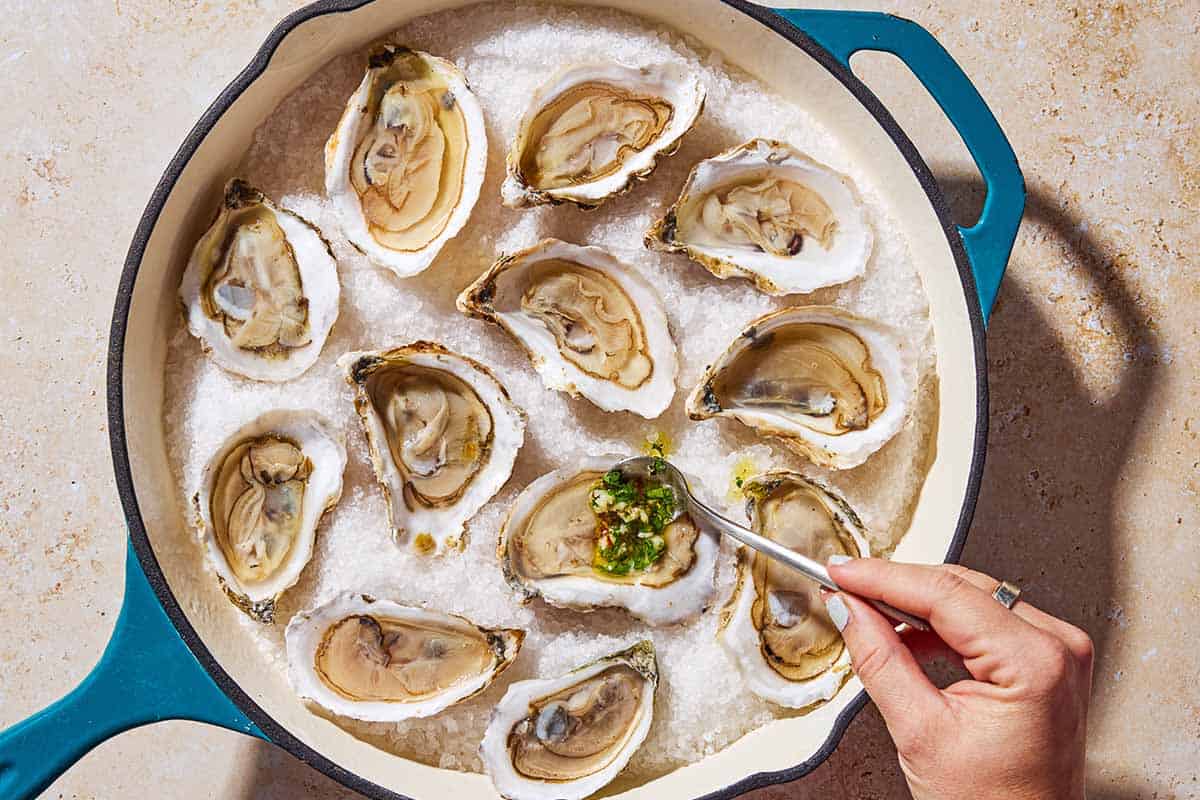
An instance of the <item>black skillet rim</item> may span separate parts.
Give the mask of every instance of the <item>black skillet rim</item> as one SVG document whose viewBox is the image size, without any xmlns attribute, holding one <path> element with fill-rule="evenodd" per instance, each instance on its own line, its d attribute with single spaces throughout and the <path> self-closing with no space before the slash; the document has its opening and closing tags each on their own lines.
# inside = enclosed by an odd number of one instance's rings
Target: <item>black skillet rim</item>
<svg viewBox="0 0 1200 800">
<path fill-rule="evenodd" d="M 145 249 L 170 192 L 199 145 L 237 98 L 265 71 L 275 50 L 291 31 L 308 20 L 329 14 L 352 11 L 376 0 L 319 0 L 288 15 L 276 26 L 250 62 L 207 109 L 183 141 L 154 190 L 137 227 L 122 269 L 110 330 L 107 377 L 107 403 L 110 441 L 117 489 L 127 521 L 132 544 L 148 580 L 179 635 L 215 683 L 273 743 L 347 787 L 377 800 L 411 800 L 346 770 L 294 736 L 257 705 L 221 667 L 190 624 L 166 582 L 149 541 L 139 509 L 130 466 L 125 431 L 123 389 L 124 342 L 133 289 Z M 837 78 L 872 114 L 906 159 L 933 206 L 953 254 L 967 302 L 976 364 L 977 409 L 972 459 L 967 488 L 956 529 L 945 558 L 949 563 L 959 560 L 970 527 L 981 484 L 988 431 L 988 384 L 984 321 L 970 263 L 948 205 L 934 177 L 915 146 L 881 102 L 855 75 L 809 36 L 768 9 L 742 0 L 719 0 L 726 5 L 758 21 L 804 51 Z M 699 800 L 727 800 L 761 787 L 796 780 L 813 770 L 833 752 L 852 720 L 868 701 L 862 690 L 838 717 L 822 747 L 806 761 L 784 770 L 755 773 Z"/>
</svg>

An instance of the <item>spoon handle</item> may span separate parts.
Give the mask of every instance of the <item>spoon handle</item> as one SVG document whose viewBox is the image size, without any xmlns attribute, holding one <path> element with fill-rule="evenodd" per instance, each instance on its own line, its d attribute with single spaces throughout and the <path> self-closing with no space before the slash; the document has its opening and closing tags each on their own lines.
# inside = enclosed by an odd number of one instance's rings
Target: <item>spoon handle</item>
<svg viewBox="0 0 1200 800">
<path fill-rule="evenodd" d="M 730 520 L 691 496 L 690 503 L 711 526 L 765 555 L 789 566 L 832 591 L 842 591 L 829 574 L 825 566 L 803 554 L 781 545 L 749 529 Z M 926 621 L 898 609 L 883 601 L 869 598 L 862 598 L 886 616 L 898 622 L 904 623 L 917 630 L 928 631 L 930 627 Z"/>
</svg>

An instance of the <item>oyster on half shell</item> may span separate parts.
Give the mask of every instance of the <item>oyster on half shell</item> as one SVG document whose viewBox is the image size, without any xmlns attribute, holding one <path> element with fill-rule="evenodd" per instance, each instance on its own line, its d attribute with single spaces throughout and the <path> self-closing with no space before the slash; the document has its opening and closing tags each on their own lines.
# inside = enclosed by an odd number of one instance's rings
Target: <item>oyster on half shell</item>
<svg viewBox="0 0 1200 800">
<path fill-rule="evenodd" d="M 554 678 L 525 680 L 513 683 L 495 708 L 479 748 L 484 767 L 500 795 L 511 800 L 580 800 L 607 785 L 620 773 L 647 736 L 652 720 L 658 671 L 652 642 L 643 640 L 633 646 Z"/>
<path fill-rule="evenodd" d="M 402 278 L 426 270 L 446 242 L 458 234 L 467 221 L 478 198 L 486 167 L 487 145 L 483 114 L 461 71 L 450 61 L 395 45 L 386 45 L 371 54 L 364 79 L 347 103 L 346 108 L 325 149 L 326 190 L 349 242 L 375 263 L 388 268 Z"/>
<path fill-rule="evenodd" d="M 525 634 L 519 629 L 484 629 L 459 616 L 404 605 L 355 593 L 343 593 L 324 605 L 299 613 L 289 623 L 285 632 L 290 682 L 298 695 L 340 715 L 367 721 L 392 721 L 431 716 L 486 689 L 517 657 Z"/>
<path fill-rule="evenodd" d="M 355 405 L 366 436 L 376 476 L 385 493 L 392 530 L 398 543 L 407 541 L 419 552 L 461 548 L 465 523 L 505 484 L 524 439 L 525 415 L 510 399 L 504 388 L 485 366 L 433 342 L 420 341 L 384 351 L 347 353 L 337 361 L 355 391 Z"/>
<path fill-rule="evenodd" d="M 731 417 L 764 434 L 780 437 L 789 448 L 820 465 L 838 469 L 857 467 L 895 435 L 907 420 L 915 384 L 916 355 L 895 330 L 829 305 L 784 308 L 753 321 L 707 371 L 688 399 L 687 408 L 690 418 Z"/>
<path fill-rule="evenodd" d="M 502 257 L 460 294 L 456 305 L 461 312 L 499 324 L 525 348 L 544 383 L 550 388 L 582 396 L 605 411 L 628 410 L 650 419 L 662 413 L 674 398 L 677 357 L 662 300 L 652 286 L 635 271 L 601 248 L 575 245 L 555 239 L 547 239 L 530 248 Z"/>
<path fill-rule="evenodd" d="M 851 673 L 850 656 L 828 615 L 817 584 L 769 558 L 743 547 L 739 552 L 737 589 L 722 614 L 718 639 L 737 666 L 749 688 L 763 699 L 790 708 L 802 708 L 831 699 Z M 794 472 L 776 471 L 749 479 L 743 484 L 752 528 L 761 535 L 823 563 L 832 556 L 869 557 L 869 545 L 861 522 L 845 501 L 826 486 Z"/>
<path fill-rule="evenodd" d="M 692 128 L 704 105 L 705 88 L 679 65 L 665 64 L 636 69 L 613 63 L 576 64 L 563 70 L 537 90 L 508 154 L 507 175 L 501 190 L 503 204 L 513 208 L 568 201 L 584 208 L 594 208 L 608 198 L 625 191 L 650 175 L 660 157 L 674 153 L 682 136 Z"/>
<path fill-rule="evenodd" d="M 295 584 L 312 555 L 318 525 L 325 513 L 339 500 L 347 457 L 341 437 L 324 418 L 312 411 L 275 410 L 267 412 L 233 433 L 211 458 L 202 475 L 201 485 L 193 498 L 197 529 L 208 559 L 229 599 L 240 609 L 259 622 L 273 623 L 276 600 L 283 592 Z"/>
<path fill-rule="evenodd" d="M 719 278 L 738 276 L 752 279 L 761 291 L 775 295 L 804 293 L 862 276 L 873 247 L 873 232 L 854 181 L 781 142 L 756 138 L 695 165 L 676 202 L 645 236 L 645 245 L 651 249 L 685 253 Z"/>
<path fill-rule="evenodd" d="M 593 567 L 598 521 L 588 502 L 593 486 L 623 457 L 608 455 L 585 458 L 577 464 L 543 475 L 524 489 L 514 502 L 499 535 L 498 556 L 507 581 L 528 600 L 538 596 L 551 605 L 585 611 L 612 606 L 621 607 L 650 625 L 670 625 L 692 618 L 706 609 L 714 591 L 715 567 L 720 544 L 714 531 L 702 528 L 686 513 L 667 525 L 662 534 L 666 544 L 662 555 L 649 567 L 620 576 Z"/>
<path fill-rule="evenodd" d="M 313 226 L 292 212 L 280 208 L 245 181 L 235 178 L 226 185 L 217 218 L 193 248 L 180 288 L 180 299 L 189 329 L 220 367 L 255 380 L 284 381 L 299 376 L 316 361 L 338 315 L 340 288 L 336 264 L 324 240 Z"/>
</svg>

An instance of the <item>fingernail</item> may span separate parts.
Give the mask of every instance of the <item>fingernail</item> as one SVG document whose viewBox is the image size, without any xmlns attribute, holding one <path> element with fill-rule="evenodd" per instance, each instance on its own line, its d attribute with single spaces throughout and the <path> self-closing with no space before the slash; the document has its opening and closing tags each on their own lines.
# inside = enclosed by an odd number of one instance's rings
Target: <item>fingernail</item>
<svg viewBox="0 0 1200 800">
<path fill-rule="evenodd" d="M 850 614 L 849 609 L 842 598 L 838 594 L 833 594 L 826 598 L 826 604 L 827 610 L 832 621 L 839 632 L 843 631 L 848 623 Z"/>
<path fill-rule="evenodd" d="M 829 557 L 827 563 L 831 566 L 836 566 L 844 564 L 852 560 L 850 556 L 842 554 L 834 554 Z"/>
</svg>

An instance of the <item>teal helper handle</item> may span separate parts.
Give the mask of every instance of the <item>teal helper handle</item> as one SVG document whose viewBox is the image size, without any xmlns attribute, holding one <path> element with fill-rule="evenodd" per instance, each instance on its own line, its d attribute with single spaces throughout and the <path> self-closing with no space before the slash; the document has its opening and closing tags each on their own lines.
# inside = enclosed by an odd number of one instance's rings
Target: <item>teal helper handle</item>
<svg viewBox="0 0 1200 800">
<path fill-rule="evenodd" d="M 152 722 L 169 719 L 185 719 L 206 722 L 265 738 L 261 732 L 219 688 L 185 645 L 160 604 L 143 571 L 131 544 L 127 554 L 125 599 L 111 639 L 95 669 L 70 694 L 32 716 L 0 733 L 0 798 L 7 800 L 32 800 L 94 746 L 123 731 Z"/>
<path fill-rule="evenodd" d="M 972 267 L 983 319 L 987 323 L 1013 246 L 1025 204 L 1025 182 L 1013 150 L 990 109 L 961 68 L 929 32 L 912 21 L 878 12 L 777 9 L 773 11 L 807 34 L 849 69 L 850 56 L 861 50 L 886 51 L 902 59 L 942 109 L 961 136 L 985 181 L 987 193 L 982 213 L 974 227 L 957 227 Z"/>
</svg>

